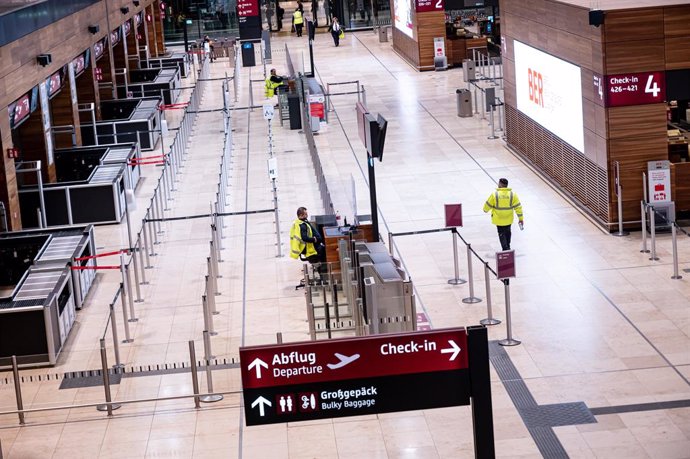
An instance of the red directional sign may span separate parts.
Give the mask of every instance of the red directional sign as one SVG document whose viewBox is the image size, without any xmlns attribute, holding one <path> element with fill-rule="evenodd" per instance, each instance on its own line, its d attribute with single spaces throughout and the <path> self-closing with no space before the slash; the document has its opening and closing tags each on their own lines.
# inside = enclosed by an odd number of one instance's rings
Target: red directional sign
<svg viewBox="0 0 690 459">
<path fill-rule="evenodd" d="M 242 380 L 244 389 L 364 378 L 455 370 L 468 368 L 467 347 L 467 335 L 465 329 L 456 329 L 406 334 L 379 335 L 372 337 L 367 337 L 245 348 L 240 349 L 240 358 L 242 369 Z"/>
<path fill-rule="evenodd" d="M 665 81 L 665 76 L 664 72 L 644 72 L 638 73 L 606 75 L 606 106 L 611 107 L 648 104 L 664 102 L 666 98 Z"/>
</svg>

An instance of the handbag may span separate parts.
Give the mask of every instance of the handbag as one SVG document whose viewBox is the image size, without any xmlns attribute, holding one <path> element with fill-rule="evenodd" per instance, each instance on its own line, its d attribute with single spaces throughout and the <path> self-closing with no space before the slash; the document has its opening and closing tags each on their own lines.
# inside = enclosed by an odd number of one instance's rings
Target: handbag
<svg viewBox="0 0 690 459">
<path fill-rule="evenodd" d="M 339 35 L 339 39 L 344 39 L 345 35 L 344 31 L 341 27 Z"/>
</svg>

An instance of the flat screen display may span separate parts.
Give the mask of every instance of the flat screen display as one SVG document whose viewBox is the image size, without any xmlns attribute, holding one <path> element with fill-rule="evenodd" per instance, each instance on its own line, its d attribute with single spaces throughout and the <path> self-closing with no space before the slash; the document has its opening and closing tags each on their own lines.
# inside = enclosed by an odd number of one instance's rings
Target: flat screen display
<svg viewBox="0 0 690 459">
<path fill-rule="evenodd" d="M 517 105 L 518 110 L 525 114 L 579 151 L 584 153 L 584 135 L 581 78 L 581 71 L 579 67 L 517 41 L 514 41 Z"/>
<path fill-rule="evenodd" d="M 62 85 L 62 81 L 61 70 L 51 75 L 47 83 L 49 96 L 55 95 L 60 89 Z"/>
<path fill-rule="evenodd" d="M 414 39 L 414 30 L 412 20 L 412 0 L 394 0 L 394 24 L 396 28 L 404 34 Z"/>
<path fill-rule="evenodd" d="M 10 124 L 11 128 L 15 128 L 25 119 L 26 119 L 31 112 L 31 107 L 30 94 L 28 93 L 21 97 L 13 103 L 8 107 L 8 111 L 10 120 Z"/>
</svg>

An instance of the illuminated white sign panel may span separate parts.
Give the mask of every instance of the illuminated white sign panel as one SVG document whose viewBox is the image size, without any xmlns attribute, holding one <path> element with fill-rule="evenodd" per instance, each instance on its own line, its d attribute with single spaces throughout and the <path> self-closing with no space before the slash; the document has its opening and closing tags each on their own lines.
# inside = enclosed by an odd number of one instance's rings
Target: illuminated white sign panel
<svg viewBox="0 0 690 459">
<path fill-rule="evenodd" d="M 579 151 L 584 153 L 584 134 L 581 81 L 581 72 L 579 67 L 514 40 L 517 104 L 518 109 Z"/>
<path fill-rule="evenodd" d="M 394 26 L 400 31 L 411 38 L 414 38 L 413 34 L 412 13 L 412 0 L 394 0 Z"/>
</svg>

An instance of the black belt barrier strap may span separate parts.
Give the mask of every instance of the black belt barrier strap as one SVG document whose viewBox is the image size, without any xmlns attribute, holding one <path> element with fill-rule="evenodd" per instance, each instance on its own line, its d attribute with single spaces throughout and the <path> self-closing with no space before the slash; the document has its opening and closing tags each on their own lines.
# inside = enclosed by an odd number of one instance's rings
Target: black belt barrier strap
<svg viewBox="0 0 690 459">
<path fill-rule="evenodd" d="M 234 216 L 265 213 L 275 212 L 275 209 L 264 209 L 262 210 L 249 211 L 233 212 L 224 212 L 204 214 L 200 214 L 184 216 L 176 217 L 169 217 L 157 219 L 145 219 L 146 222 L 163 222 L 172 221 L 187 220 L 203 218 L 215 217 Z"/>
</svg>

